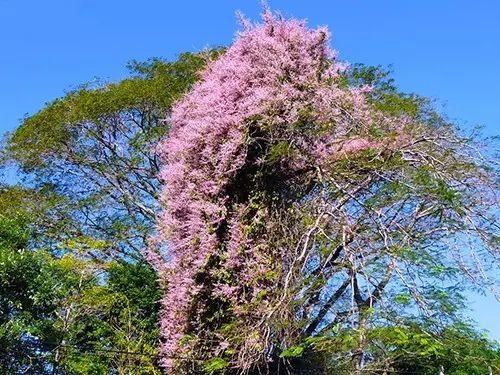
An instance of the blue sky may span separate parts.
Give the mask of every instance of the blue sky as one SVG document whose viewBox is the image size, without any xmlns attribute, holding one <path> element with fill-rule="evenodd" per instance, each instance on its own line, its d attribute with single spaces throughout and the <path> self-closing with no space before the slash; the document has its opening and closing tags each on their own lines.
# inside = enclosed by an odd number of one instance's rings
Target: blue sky
<svg viewBox="0 0 500 375">
<path fill-rule="evenodd" d="M 260 0 L 240 1 L 94 0 L 0 0 L 0 132 L 12 131 L 26 113 L 34 113 L 46 103 L 78 85 L 96 78 L 118 80 L 126 75 L 125 63 L 131 59 L 144 60 L 151 57 L 173 58 L 182 51 L 194 51 L 210 46 L 225 45 L 231 42 L 237 29 L 235 11 L 240 10 L 252 19 L 257 19 L 260 11 Z M 328 25 L 333 35 L 333 45 L 344 61 L 371 64 L 392 65 L 395 77 L 401 89 L 432 97 L 445 106 L 445 113 L 465 126 L 483 125 L 487 135 L 498 135 L 500 112 L 500 2 L 496 0 L 440 0 L 405 1 L 401 0 L 322 0 L 294 1 L 274 0 L 269 2 L 273 8 L 281 10 L 284 15 L 307 19 L 311 26 Z M 496 338 L 500 340 L 500 304 L 491 297 L 472 296 L 472 316 Z"/>
</svg>

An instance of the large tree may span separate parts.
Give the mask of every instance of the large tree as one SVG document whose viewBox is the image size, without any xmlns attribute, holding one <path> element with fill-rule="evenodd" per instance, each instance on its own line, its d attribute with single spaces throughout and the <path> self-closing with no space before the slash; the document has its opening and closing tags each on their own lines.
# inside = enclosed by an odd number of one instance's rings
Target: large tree
<svg viewBox="0 0 500 375">
<path fill-rule="evenodd" d="M 20 169 L 20 176 L 26 186 L 54 193 L 60 198 L 59 204 L 53 207 L 53 213 L 60 219 L 39 224 L 39 231 L 45 234 L 44 241 L 56 244 L 71 239 L 73 247 L 77 244 L 87 250 L 87 254 L 102 259 L 142 259 L 148 236 L 153 232 L 158 202 L 159 182 L 158 178 L 159 162 L 155 149 L 156 144 L 168 131 L 168 119 L 171 105 L 197 80 L 197 73 L 209 57 L 218 52 L 209 52 L 197 54 L 183 54 L 174 63 L 156 59 L 143 63 L 134 62 L 130 64 L 131 76 L 116 83 L 85 85 L 48 104 L 39 112 L 25 118 L 17 129 L 7 137 L 4 153 L 4 160 L 14 162 Z M 54 230 L 49 230 L 56 222 L 59 226 Z"/>
<path fill-rule="evenodd" d="M 434 111 L 427 101 L 415 96 L 399 94 L 375 69 L 346 71 L 329 49 L 327 30 L 309 30 L 303 22 L 285 20 L 266 11 L 263 24 L 255 27 L 248 24 L 233 45 L 204 71 L 201 81 L 173 108 L 171 133 L 161 147 L 165 162 L 162 176 L 166 182 L 162 198 L 166 206 L 159 227 L 170 248 L 170 259 L 156 258 L 156 266 L 170 286 L 162 303 L 163 364 L 175 373 L 222 372 L 247 373 L 301 371 L 320 373 L 326 371 L 332 358 L 347 365 L 352 372 L 366 371 L 376 361 L 372 339 L 381 328 L 421 326 L 434 335 L 457 318 L 461 284 L 466 276 L 483 285 L 490 283 L 486 268 L 498 261 L 494 203 L 498 203 L 495 172 L 481 154 L 477 144 L 459 134 L 455 127 Z M 340 346 L 321 345 L 345 337 Z M 397 365 L 388 358 L 385 372 Z"/>
</svg>

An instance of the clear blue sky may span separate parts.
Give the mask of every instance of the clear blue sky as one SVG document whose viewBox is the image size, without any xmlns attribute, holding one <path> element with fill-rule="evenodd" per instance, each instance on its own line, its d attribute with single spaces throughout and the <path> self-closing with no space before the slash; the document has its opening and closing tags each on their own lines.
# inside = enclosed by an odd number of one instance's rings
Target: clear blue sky
<svg viewBox="0 0 500 375">
<path fill-rule="evenodd" d="M 9 131 L 15 128 L 25 113 L 34 113 L 46 102 L 63 95 L 64 91 L 97 77 L 116 81 L 126 75 L 125 63 L 132 59 L 142 60 L 152 57 L 174 58 L 179 52 L 230 43 L 237 27 L 234 12 L 240 10 L 255 20 L 260 12 L 260 0 L 243 1 L 91 0 L 0 0 L 0 132 Z M 500 102 L 500 0 L 423 0 L 415 1 L 393 0 L 317 0 L 299 1 L 271 0 L 270 5 L 287 15 L 307 19 L 311 26 L 328 25 L 333 34 L 333 45 L 343 60 L 373 64 L 392 65 L 399 85 L 404 91 L 413 91 L 434 98 L 445 104 L 447 115 L 469 126 L 483 124 L 487 135 L 499 134 Z M 491 297 L 473 297 L 471 315 L 496 338 L 500 340 L 500 304 Z"/>
</svg>

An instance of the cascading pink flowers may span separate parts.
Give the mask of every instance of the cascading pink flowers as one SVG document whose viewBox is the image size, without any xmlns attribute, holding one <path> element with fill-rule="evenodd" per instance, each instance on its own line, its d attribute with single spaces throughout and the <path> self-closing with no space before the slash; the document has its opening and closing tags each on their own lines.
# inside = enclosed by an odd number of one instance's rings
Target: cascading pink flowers
<svg viewBox="0 0 500 375">
<path fill-rule="evenodd" d="M 367 126 L 373 120 L 364 98 L 365 90 L 341 88 L 335 82 L 343 68 L 328 45 L 328 31 L 323 28 L 315 30 L 307 28 L 304 22 L 276 17 L 267 11 L 262 25 L 248 26 L 223 55 L 208 66 L 200 81 L 173 109 L 171 119 L 173 126 L 169 137 L 159 148 L 165 164 L 160 177 L 166 182 L 162 197 L 165 208 L 159 223 L 160 235 L 168 242 L 170 258 L 166 268 L 168 291 L 162 301 L 161 329 L 162 341 L 161 353 L 164 366 L 173 367 L 188 354 L 182 344 L 183 336 L 197 334 L 207 299 L 204 283 L 207 279 L 199 275 L 210 274 L 210 260 L 217 256 L 221 260 L 218 264 L 235 272 L 237 282 L 226 283 L 220 280 L 208 291 L 216 298 L 226 298 L 232 306 L 232 313 L 237 316 L 241 290 L 254 276 L 248 272 L 266 272 L 267 263 L 262 256 L 253 255 L 253 248 L 258 241 L 244 232 L 245 202 L 235 202 L 228 189 L 248 161 L 248 147 L 251 142 L 250 123 L 272 125 L 284 129 L 300 121 L 305 109 L 308 114 L 308 121 L 325 130 L 310 132 L 290 131 L 289 135 L 294 137 L 294 147 L 298 150 L 287 164 L 288 168 L 296 169 L 328 163 L 340 154 L 352 153 L 376 146 L 376 142 L 363 138 L 354 138 L 339 144 L 339 139 L 346 139 L 353 126 Z M 218 346 L 223 349 L 229 344 L 225 342 Z M 226 228 L 221 237 L 222 225 Z"/>
</svg>

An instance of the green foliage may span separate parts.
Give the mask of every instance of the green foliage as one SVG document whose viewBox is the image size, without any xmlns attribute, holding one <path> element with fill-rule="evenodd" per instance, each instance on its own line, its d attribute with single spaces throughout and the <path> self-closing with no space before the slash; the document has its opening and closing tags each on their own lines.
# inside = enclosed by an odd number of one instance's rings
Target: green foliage
<svg viewBox="0 0 500 375">
<path fill-rule="evenodd" d="M 21 125 L 10 137 L 7 150 L 12 158 L 20 162 L 23 167 L 29 170 L 40 167 L 49 162 L 49 157 L 59 155 L 73 143 L 80 141 L 81 125 L 86 122 L 105 123 L 106 117 L 116 113 L 141 112 L 149 107 L 156 108 L 150 115 L 162 116 L 170 106 L 196 79 L 196 73 L 205 63 L 205 56 L 185 53 L 174 63 L 157 60 L 143 63 L 133 62 L 129 66 L 134 76 L 115 83 L 111 83 L 96 87 L 85 85 L 50 103 L 36 114 L 25 119 Z M 143 146 L 150 138 L 159 139 L 167 129 L 163 126 L 155 126 L 138 135 L 129 142 L 136 148 Z"/>
<path fill-rule="evenodd" d="M 67 290 L 75 287 L 73 275 L 62 271 L 57 262 L 52 262 L 51 256 L 44 251 L 32 252 L 26 249 L 28 234 L 22 223 L 0 216 L 0 225 L 2 229 L 0 251 L 0 318 L 0 369 L 5 372 L 12 373 L 23 370 L 33 373 L 43 373 L 43 369 L 49 362 L 43 357 L 37 356 L 38 350 L 51 350 L 53 346 L 52 339 L 58 335 L 58 328 L 53 324 L 57 308 L 56 304 L 59 299 L 64 297 Z M 37 358 L 32 365 L 32 358 Z"/>
<path fill-rule="evenodd" d="M 290 145 L 286 142 L 285 141 L 281 141 L 270 147 L 267 154 L 267 161 L 271 164 L 275 163 L 281 160 L 290 154 L 293 150 Z"/>
<path fill-rule="evenodd" d="M 294 345 L 296 346 L 291 346 L 282 351 L 281 355 L 280 353 L 280 358 L 286 358 L 284 359 L 291 358 L 295 358 L 300 357 L 304 353 L 305 347 L 302 345 Z"/>
<path fill-rule="evenodd" d="M 382 335 L 384 339 L 388 340 L 388 344 L 396 343 L 396 348 L 392 353 L 394 360 L 394 368 L 401 374 L 416 372 L 423 374 L 435 374 L 442 365 L 445 374 L 457 375 L 462 374 L 488 374 L 490 369 L 494 373 L 500 370 L 500 349 L 498 345 L 480 336 L 469 328 L 462 326 L 448 328 L 436 335 L 432 335 L 415 328 L 407 330 L 400 328 L 395 332 L 390 333 L 386 336 Z"/>
<path fill-rule="evenodd" d="M 490 370 L 494 373 L 500 370 L 500 348 L 498 344 L 482 337 L 469 327 L 462 324 L 455 325 L 438 332 L 433 333 L 417 323 L 410 325 L 388 326 L 375 328 L 363 333 L 370 344 L 364 354 L 371 359 L 361 373 L 368 374 L 388 373 L 433 375 L 437 374 L 442 366 L 445 374 L 488 374 Z M 327 363 L 329 374 L 349 374 L 352 370 L 350 359 L 346 354 L 355 350 L 361 333 L 355 330 L 344 330 L 336 334 L 313 338 L 309 342 L 319 353 L 323 353 Z"/>
<path fill-rule="evenodd" d="M 367 66 L 360 64 L 354 64 L 347 72 L 345 79 L 346 85 L 360 86 L 369 85 L 373 90 L 369 98 L 376 109 L 381 111 L 389 115 L 403 115 L 415 118 L 427 118 L 429 114 L 436 115 L 429 100 L 415 94 L 411 94 L 401 93 L 397 88 L 394 80 L 391 76 L 392 71 L 381 66 Z"/>
<path fill-rule="evenodd" d="M 208 374 L 212 374 L 221 373 L 222 370 L 226 369 L 229 365 L 229 363 L 224 359 L 219 357 L 215 357 L 205 362 L 204 367 L 204 372 Z"/>
<path fill-rule="evenodd" d="M 39 220 L 44 212 L 33 213 L 38 195 L 18 188 L 3 189 L 0 198 L 0 373 L 55 374 L 101 374 L 116 371 L 120 372 L 152 374 L 159 373 L 155 360 L 158 336 L 157 321 L 157 305 L 160 295 L 154 271 L 145 263 L 116 261 L 102 263 L 69 254 L 59 257 L 43 249 L 31 249 L 29 245 L 31 241 L 33 221 Z M 21 198 L 25 204 L 18 205 Z"/>
</svg>

